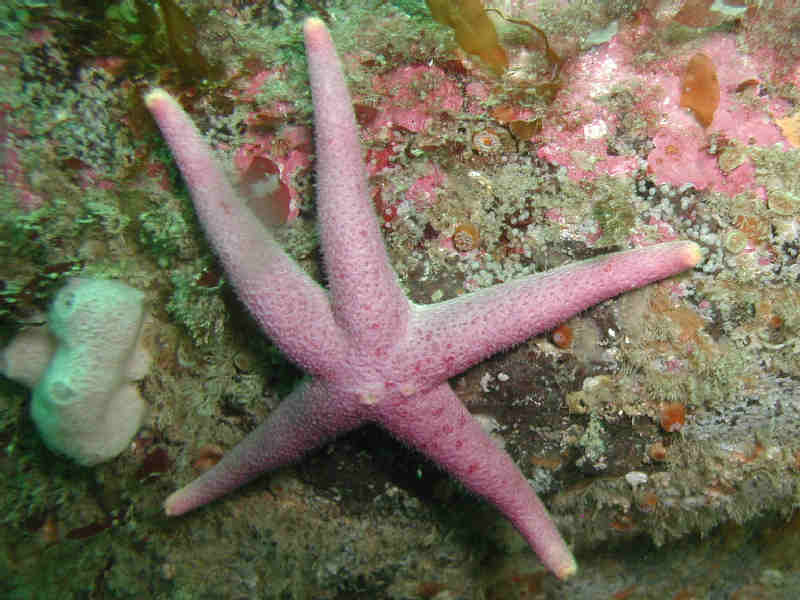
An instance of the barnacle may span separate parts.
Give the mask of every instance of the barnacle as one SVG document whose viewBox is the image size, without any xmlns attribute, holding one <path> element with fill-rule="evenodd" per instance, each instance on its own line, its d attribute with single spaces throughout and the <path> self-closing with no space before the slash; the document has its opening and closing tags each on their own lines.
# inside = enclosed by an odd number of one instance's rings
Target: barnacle
<svg viewBox="0 0 800 600">
<path fill-rule="evenodd" d="M 459 252 L 467 252 L 473 250 L 478 246 L 480 239 L 480 235 L 478 229 L 471 222 L 464 222 L 457 226 L 452 237 L 453 245 Z"/>
<path fill-rule="evenodd" d="M 501 145 L 499 138 L 492 128 L 488 128 L 473 134 L 473 148 L 478 151 L 486 153 L 495 152 Z"/>
<path fill-rule="evenodd" d="M 478 153 L 487 155 L 501 153 L 505 150 L 507 143 L 510 142 L 510 137 L 506 131 L 491 127 L 487 127 L 473 134 L 472 141 L 472 147 Z"/>
<path fill-rule="evenodd" d="M 749 240 L 748 235 L 738 229 L 734 229 L 726 235 L 724 245 L 725 249 L 732 254 L 739 254 L 747 247 Z"/>
<path fill-rule="evenodd" d="M 800 213 L 800 197 L 782 190 L 771 191 L 768 195 L 768 206 L 771 211 L 782 216 L 792 216 Z"/>
</svg>

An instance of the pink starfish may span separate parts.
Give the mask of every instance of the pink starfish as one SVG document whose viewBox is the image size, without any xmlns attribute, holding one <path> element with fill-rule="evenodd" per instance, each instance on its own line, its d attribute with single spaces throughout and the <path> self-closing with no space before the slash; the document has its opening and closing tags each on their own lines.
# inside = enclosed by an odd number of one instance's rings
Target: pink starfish
<svg viewBox="0 0 800 600">
<path fill-rule="evenodd" d="M 538 497 L 512 459 L 491 440 L 450 389 L 448 379 L 497 352 L 551 328 L 595 303 L 692 267 L 701 259 L 698 246 L 690 242 L 676 242 L 616 253 L 523 278 L 433 305 L 415 305 L 404 296 L 389 263 L 370 199 L 351 102 L 331 37 L 322 20 L 311 18 L 304 27 L 315 116 L 320 234 L 330 288 L 327 292 L 296 265 L 236 195 L 197 129 L 175 100 L 162 90 L 151 91 L 145 99 L 174 154 L 192 195 L 196 211 L 239 296 L 268 335 L 286 355 L 313 376 L 291 393 L 266 421 L 226 455 L 215 467 L 172 495 L 164 503 L 167 515 L 179 515 L 216 499 L 267 471 L 294 461 L 331 438 L 368 422 L 377 422 L 402 441 L 418 449 L 473 491 L 496 505 L 527 540 L 547 568 L 562 579 L 576 572 L 575 560 Z"/>
</svg>

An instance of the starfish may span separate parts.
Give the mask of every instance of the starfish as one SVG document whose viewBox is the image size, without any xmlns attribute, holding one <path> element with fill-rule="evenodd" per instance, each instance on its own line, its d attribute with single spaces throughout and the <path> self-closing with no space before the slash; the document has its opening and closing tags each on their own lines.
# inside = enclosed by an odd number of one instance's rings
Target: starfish
<svg viewBox="0 0 800 600">
<path fill-rule="evenodd" d="M 197 214 L 238 295 L 264 331 L 284 353 L 310 375 L 270 415 L 268 419 L 222 458 L 212 469 L 168 497 L 164 505 L 167 515 L 180 515 L 232 491 L 265 472 L 299 460 L 308 451 L 367 422 L 376 422 L 404 443 L 419 450 L 473 492 L 494 504 L 513 524 L 549 570 L 562 579 L 576 573 L 577 563 L 538 496 L 510 456 L 493 442 L 453 392 L 447 380 L 492 355 L 551 328 L 598 302 L 693 267 L 701 258 L 700 248 L 692 242 L 672 242 L 611 254 L 521 278 L 436 304 L 418 305 L 407 300 L 390 265 L 369 194 L 355 119 L 342 68 L 329 32 L 322 21 L 312 17 L 303 24 L 314 110 L 319 228 L 329 286 L 327 291 L 300 269 L 237 196 L 198 130 L 177 102 L 161 88 L 149 92 L 145 100 L 174 155 L 190 191 Z"/>
</svg>

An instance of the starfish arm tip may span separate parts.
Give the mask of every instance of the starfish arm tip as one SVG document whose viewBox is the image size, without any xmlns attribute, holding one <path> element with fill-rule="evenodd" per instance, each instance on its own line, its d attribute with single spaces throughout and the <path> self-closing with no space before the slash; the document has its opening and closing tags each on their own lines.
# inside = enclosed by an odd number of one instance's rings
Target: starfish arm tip
<svg viewBox="0 0 800 600">
<path fill-rule="evenodd" d="M 186 510 L 181 504 L 181 490 L 172 493 L 164 502 L 164 511 L 167 516 L 178 516 L 186 512 Z"/>
<path fill-rule="evenodd" d="M 303 30 L 308 57 L 310 61 L 314 60 L 312 56 L 317 56 L 317 61 L 321 61 L 325 62 L 333 60 L 336 69 L 340 69 L 335 49 L 328 29 L 324 21 L 316 17 L 310 17 L 305 20 L 303 24 Z M 350 101 L 349 96 L 345 90 L 345 94 L 348 104 Z M 319 109 L 315 108 L 315 115 Z"/>
<path fill-rule="evenodd" d="M 316 17 L 310 17 L 305 20 L 304 25 L 304 29 L 308 32 L 312 31 L 315 29 L 319 29 L 320 27 L 324 28 L 325 26 L 324 22 L 320 18 Z"/>
<path fill-rule="evenodd" d="M 693 242 L 688 242 L 686 249 L 686 259 L 688 267 L 693 267 L 702 261 L 703 257 L 703 253 L 701 247 L 697 244 Z"/>
<path fill-rule="evenodd" d="M 154 88 L 145 95 L 144 100 L 145 104 L 148 109 L 153 110 L 159 102 L 169 101 L 171 98 L 169 94 L 164 89 L 160 88 Z"/>
<path fill-rule="evenodd" d="M 578 569 L 577 563 L 572 555 L 568 554 L 562 564 L 557 565 L 552 569 L 557 578 L 561 580 L 565 580 L 575 575 Z"/>
</svg>

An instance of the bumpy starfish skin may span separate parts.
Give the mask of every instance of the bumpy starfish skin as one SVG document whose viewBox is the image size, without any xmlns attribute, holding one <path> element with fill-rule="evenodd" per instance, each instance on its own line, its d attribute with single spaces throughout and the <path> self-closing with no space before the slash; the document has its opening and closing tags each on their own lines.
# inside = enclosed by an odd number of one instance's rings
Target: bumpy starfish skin
<svg viewBox="0 0 800 600">
<path fill-rule="evenodd" d="M 517 527 L 548 569 L 562 579 L 576 572 L 576 563 L 540 500 L 510 457 L 491 440 L 450 389 L 447 380 L 494 353 L 548 329 L 597 302 L 690 268 L 700 260 L 699 248 L 691 242 L 674 242 L 613 254 L 520 279 L 437 304 L 418 307 L 404 296 L 389 263 L 370 199 L 351 102 L 338 57 L 326 27 L 319 19 L 309 19 L 304 25 L 315 117 L 319 226 L 330 290 L 323 289 L 293 262 L 236 195 L 197 129 L 175 100 L 162 90 L 151 91 L 145 100 L 175 156 L 192 195 L 196 211 L 236 291 L 266 333 L 288 357 L 311 374 L 263 423 L 209 471 L 165 500 L 166 514 L 179 515 L 218 498 L 267 471 L 300 459 L 307 451 L 366 422 L 377 422 L 401 440 L 423 452 L 471 490 L 494 504 Z"/>
</svg>

